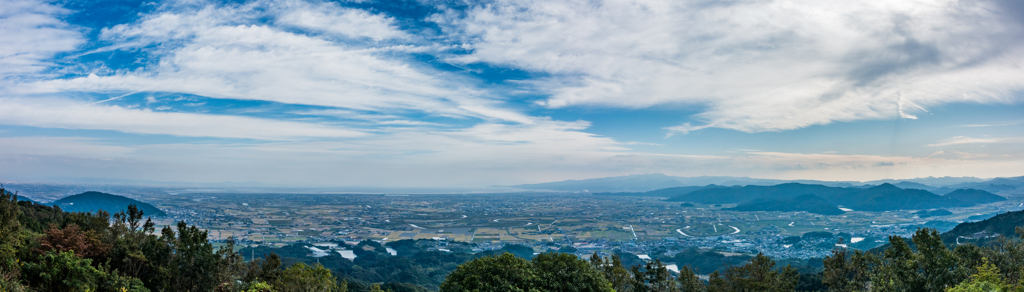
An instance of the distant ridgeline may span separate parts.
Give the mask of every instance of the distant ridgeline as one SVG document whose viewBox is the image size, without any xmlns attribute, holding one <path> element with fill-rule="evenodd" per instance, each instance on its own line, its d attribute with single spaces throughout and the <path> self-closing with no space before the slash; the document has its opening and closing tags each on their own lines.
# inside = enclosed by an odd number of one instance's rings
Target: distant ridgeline
<svg viewBox="0 0 1024 292">
<path fill-rule="evenodd" d="M 848 187 L 833 187 L 821 185 L 794 183 L 786 183 L 772 186 L 759 186 L 753 185 L 728 187 L 713 185 L 698 187 L 677 187 L 638 193 L 598 193 L 594 195 L 615 195 L 668 197 L 670 201 L 709 204 L 738 204 L 733 210 L 750 211 L 805 211 L 813 213 L 831 215 L 844 213 L 837 206 L 860 211 L 882 211 L 906 209 L 930 209 L 964 207 L 1007 200 L 1005 198 L 983 190 L 967 189 L 955 190 L 944 196 L 920 189 L 904 189 L 888 183 L 868 188 Z"/>
<path fill-rule="evenodd" d="M 1024 227 L 1024 210 L 1020 211 L 1008 212 L 1000 214 L 988 219 L 976 222 L 963 223 L 958 225 L 950 231 L 942 234 L 943 241 L 948 244 L 959 242 L 983 243 L 986 241 L 994 239 L 1001 235 L 1005 237 L 1015 237 L 1017 232 L 1017 227 Z"/>
<path fill-rule="evenodd" d="M 113 214 L 127 209 L 128 205 L 134 204 L 147 216 L 166 216 L 165 212 L 147 203 L 121 196 L 99 192 L 92 191 L 66 197 L 48 204 L 49 205 L 56 206 L 67 212 L 95 212 L 99 210 L 103 210 Z"/>
<path fill-rule="evenodd" d="M 15 195 L 17 194 L 7 191 L 6 189 L 0 188 L 0 195 Z M 18 196 L 18 201 L 25 201 L 35 203 L 39 203 L 35 201 L 27 198 L 23 196 Z"/>
</svg>

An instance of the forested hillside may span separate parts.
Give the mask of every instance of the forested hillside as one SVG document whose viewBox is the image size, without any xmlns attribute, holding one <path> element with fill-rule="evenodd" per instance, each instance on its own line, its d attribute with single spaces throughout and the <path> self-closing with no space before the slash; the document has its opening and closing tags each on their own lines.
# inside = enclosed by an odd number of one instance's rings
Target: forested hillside
<svg viewBox="0 0 1024 292">
<path fill-rule="evenodd" d="M 101 210 L 109 212 L 117 212 L 127 210 L 128 205 L 134 205 L 141 211 L 152 216 L 166 216 L 165 212 L 147 203 L 138 201 L 130 198 L 99 192 L 91 191 L 69 196 L 55 201 L 48 205 L 57 206 L 68 212 L 96 212 Z"/>
</svg>

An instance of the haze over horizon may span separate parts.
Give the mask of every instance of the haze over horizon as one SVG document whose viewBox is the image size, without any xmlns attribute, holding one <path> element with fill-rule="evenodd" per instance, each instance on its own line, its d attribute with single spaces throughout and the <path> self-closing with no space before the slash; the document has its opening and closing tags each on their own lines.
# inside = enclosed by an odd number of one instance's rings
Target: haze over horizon
<svg viewBox="0 0 1024 292">
<path fill-rule="evenodd" d="M 423 1 L 70 1 L 0 0 L 0 111 L 0 181 L 49 181 L 256 182 L 278 186 L 467 187 L 535 183 L 653 173 L 677 176 L 732 176 L 790 180 L 863 181 L 928 177 L 1014 177 L 1024 173 L 1024 3 L 1010 0 L 867 1 L 844 3 L 813 1 Z"/>
</svg>

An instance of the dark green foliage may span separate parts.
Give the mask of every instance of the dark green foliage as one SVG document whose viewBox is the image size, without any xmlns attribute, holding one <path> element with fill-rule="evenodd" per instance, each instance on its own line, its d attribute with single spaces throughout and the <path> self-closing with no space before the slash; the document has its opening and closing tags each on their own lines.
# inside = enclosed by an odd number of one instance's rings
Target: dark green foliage
<svg viewBox="0 0 1024 292">
<path fill-rule="evenodd" d="M 20 210 L 19 220 L 24 228 L 33 232 L 41 233 L 47 229 L 52 225 L 56 225 L 59 228 L 64 228 L 70 225 L 77 225 L 84 231 L 94 231 L 98 233 L 102 233 L 109 227 L 110 216 L 108 212 L 104 211 L 98 211 L 94 213 L 66 212 L 60 208 L 37 204 L 32 202 L 23 201 L 18 203 Z"/>
<path fill-rule="evenodd" d="M 121 274 L 116 270 L 109 274 L 100 286 L 100 291 L 121 292 L 149 292 L 150 290 L 144 286 L 144 283 L 139 279 Z"/>
<path fill-rule="evenodd" d="M 22 226 L 19 220 L 21 214 L 18 202 L 17 195 L 9 193 L 0 186 L 0 282 L 8 283 L 4 286 L 17 286 L 17 283 L 11 283 L 17 279 L 20 269 L 20 265 L 17 260 L 17 255 L 19 238 L 22 231 Z M 14 287 L 8 289 L 14 289 Z"/>
<path fill-rule="evenodd" d="M 331 292 L 339 289 L 336 280 L 329 270 L 320 265 L 312 266 L 308 266 L 302 263 L 298 263 L 284 270 L 276 281 L 272 282 L 277 292 Z"/>
<path fill-rule="evenodd" d="M 822 279 L 822 273 L 820 272 L 818 273 L 804 273 L 800 274 L 799 278 L 795 291 L 811 292 L 828 291 L 829 288 L 823 284 Z"/>
<path fill-rule="evenodd" d="M 733 208 L 727 210 L 750 211 L 780 211 L 784 212 L 805 211 L 810 213 L 826 215 L 837 215 L 845 213 L 833 204 L 818 196 L 810 194 L 806 194 L 790 199 L 756 199 L 750 202 L 740 204 Z"/>
<path fill-rule="evenodd" d="M 460 265 L 455 271 L 451 273 L 440 287 L 440 291 L 447 292 L 478 291 L 508 291 L 512 292 L 529 291 L 537 280 L 530 261 L 513 255 L 509 252 L 501 255 L 481 257 Z"/>
<path fill-rule="evenodd" d="M 679 275 L 677 279 L 681 292 L 703 292 L 707 291 L 707 287 L 701 279 L 696 275 L 697 271 L 693 270 L 690 266 L 686 265 L 679 269 Z"/>
<path fill-rule="evenodd" d="M 129 205 L 135 205 L 142 211 L 153 216 L 166 216 L 166 213 L 149 204 L 125 197 L 99 192 L 91 192 L 93 191 L 69 196 L 53 202 L 51 205 L 58 206 L 67 212 L 95 212 L 102 210 L 109 212 L 119 212 L 126 211 Z"/>
<path fill-rule="evenodd" d="M 604 277 L 604 276 L 587 262 L 571 254 L 561 253 L 543 253 L 536 256 L 532 261 L 532 268 L 538 281 L 533 287 L 546 291 L 555 292 L 562 291 L 566 292 L 575 291 L 607 291 L 611 289 L 611 285 Z"/>
<path fill-rule="evenodd" d="M 544 253 L 539 255 L 531 261 L 515 256 L 510 253 L 506 253 L 498 256 L 490 256 L 478 258 L 459 266 L 457 270 L 450 274 L 447 279 L 441 286 L 441 291 L 538 291 L 559 292 L 582 291 L 610 291 L 613 285 L 593 266 L 571 254 L 553 253 Z"/>
<path fill-rule="evenodd" d="M 673 292 L 678 291 L 677 283 L 665 266 L 659 260 L 648 262 L 641 268 L 640 266 L 632 266 L 631 271 L 633 277 L 632 290 L 638 292 Z"/>
<path fill-rule="evenodd" d="M 92 266 L 92 260 L 76 257 L 72 251 L 62 252 L 56 252 L 50 251 L 45 253 L 36 261 L 26 263 L 22 268 L 24 277 L 29 285 L 43 291 L 80 291 L 84 292 L 97 290 L 99 281 L 105 277 L 104 273 Z"/>
<path fill-rule="evenodd" d="M 829 287 L 828 291 L 862 291 L 866 289 L 871 278 L 871 272 L 878 263 L 878 258 L 858 250 L 850 254 L 847 248 L 834 249 L 832 255 L 823 260 L 824 270 L 819 276 L 819 280 L 822 285 Z"/>
<path fill-rule="evenodd" d="M 793 291 L 797 284 L 799 274 L 791 267 L 787 266 L 779 270 L 775 270 L 775 262 L 768 257 L 758 253 L 747 265 L 727 269 L 724 276 L 724 283 L 719 283 L 715 289 L 725 289 L 725 291 Z"/>
<path fill-rule="evenodd" d="M 359 250 L 367 246 L 372 247 L 374 251 L 362 251 L 354 262 L 344 258 L 334 252 L 317 259 L 309 256 L 308 244 L 294 244 L 279 248 L 259 247 L 255 249 L 245 248 L 238 252 L 247 256 L 253 254 L 258 257 L 257 261 L 264 261 L 260 257 L 274 253 L 282 255 L 277 260 L 287 266 L 298 263 L 313 264 L 320 263 L 340 279 L 348 280 L 351 291 L 366 291 L 371 283 L 382 283 L 382 289 L 387 290 L 388 283 L 407 283 L 423 289 L 437 290 L 448 274 L 456 269 L 458 265 L 471 260 L 475 255 L 457 251 L 471 249 L 463 243 L 448 242 L 446 246 L 454 252 L 444 252 L 430 249 L 436 249 L 437 241 L 429 240 L 403 240 L 387 243 L 386 246 L 396 250 L 399 256 L 392 256 L 376 243 L 367 242 L 354 246 L 345 246 L 344 243 L 339 243 L 342 247 Z"/>
<path fill-rule="evenodd" d="M 600 272 L 610 284 L 615 291 L 628 291 L 632 285 L 633 281 L 629 271 L 623 266 L 619 256 L 614 255 L 606 259 L 603 258 L 596 253 L 595 253 L 590 257 L 590 262 L 594 269 Z"/>
</svg>

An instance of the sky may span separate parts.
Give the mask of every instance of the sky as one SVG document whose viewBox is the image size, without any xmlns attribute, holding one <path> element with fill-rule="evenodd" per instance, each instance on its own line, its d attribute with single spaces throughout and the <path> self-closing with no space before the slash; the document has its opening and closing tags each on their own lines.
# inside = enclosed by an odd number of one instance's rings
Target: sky
<svg viewBox="0 0 1024 292">
<path fill-rule="evenodd" d="M 747 176 L 761 178 L 859 181 L 937 176 L 1007 177 L 1024 175 L 1024 2 L 1015 0 L 931 1 L 704 0 L 328 1 L 108 1 L 0 0 L 0 181 L 130 181 L 208 183 L 228 182 L 286 186 L 456 187 L 503 185 L 650 173 L 684 176 Z"/>
</svg>

